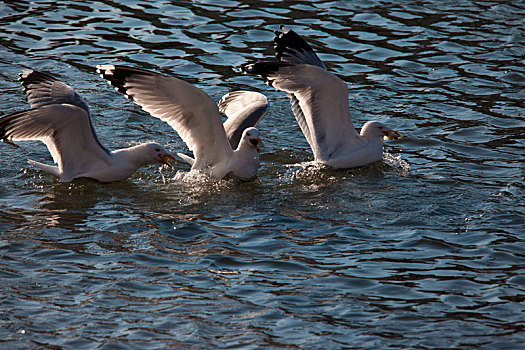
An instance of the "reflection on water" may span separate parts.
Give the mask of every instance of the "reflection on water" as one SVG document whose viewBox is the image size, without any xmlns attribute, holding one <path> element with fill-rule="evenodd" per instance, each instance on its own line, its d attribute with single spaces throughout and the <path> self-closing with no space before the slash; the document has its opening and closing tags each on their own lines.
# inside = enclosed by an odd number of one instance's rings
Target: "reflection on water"
<svg viewBox="0 0 525 350">
<path fill-rule="evenodd" d="M 105 185 L 84 179 L 65 185 L 27 165 L 26 158 L 51 161 L 43 143 L 0 144 L 0 269 L 2 304 L 0 339 L 5 348 L 181 347 L 306 348 L 483 348 L 514 349 L 523 347 L 523 227 L 525 223 L 524 185 L 524 5 L 514 1 L 394 2 L 390 1 L 316 1 L 285 2 L 204 1 L 184 2 L 123 1 L 8 2 L 0 5 L 0 79 L 2 115 L 28 107 L 16 77 L 23 67 L 44 70 L 71 84 L 90 103 L 99 139 L 111 150 L 154 139 L 173 152 L 188 151 L 169 126 L 151 117 L 108 87 L 94 72 L 96 64 L 123 63 L 183 77 L 217 99 L 234 89 L 252 89 L 267 94 L 272 108 L 260 125 L 264 144 L 260 174 L 254 182 L 194 181 L 183 164 L 174 171 L 154 167 L 142 169 L 127 181 Z M 239 64 L 272 56 L 273 31 L 285 23 L 307 38 L 329 68 L 348 83 L 351 114 L 356 127 L 371 119 L 381 120 L 406 135 L 399 142 L 387 142 L 384 161 L 364 168 L 336 171 L 311 164 L 312 154 L 292 115 L 286 96 L 268 87 L 259 79 L 238 73 Z"/>
</svg>

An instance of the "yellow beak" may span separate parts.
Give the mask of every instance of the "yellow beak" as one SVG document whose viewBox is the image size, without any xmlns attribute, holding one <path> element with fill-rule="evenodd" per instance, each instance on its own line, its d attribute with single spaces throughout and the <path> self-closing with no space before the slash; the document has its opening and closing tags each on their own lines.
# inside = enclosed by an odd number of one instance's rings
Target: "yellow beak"
<svg viewBox="0 0 525 350">
<path fill-rule="evenodd" d="M 258 137 L 256 138 L 254 138 L 250 139 L 250 142 L 254 148 L 255 148 L 258 153 L 260 153 L 260 150 L 259 145 L 262 145 L 262 140 Z"/>
<path fill-rule="evenodd" d="M 162 163 L 167 165 L 168 166 L 173 169 L 174 168 L 172 164 L 172 162 L 176 164 L 177 163 L 178 163 L 175 157 L 170 154 L 160 155 L 159 157 Z"/>
<path fill-rule="evenodd" d="M 384 140 L 398 140 L 404 136 L 400 133 L 394 130 L 389 130 L 385 136 L 384 135 Z"/>
</svg>

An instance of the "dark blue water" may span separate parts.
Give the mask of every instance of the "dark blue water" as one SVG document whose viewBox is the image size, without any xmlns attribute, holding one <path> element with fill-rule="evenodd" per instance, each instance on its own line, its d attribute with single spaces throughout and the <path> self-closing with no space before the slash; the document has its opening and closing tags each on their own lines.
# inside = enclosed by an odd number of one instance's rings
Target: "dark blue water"
<svg viewBox="0 0 525 350">
<path fill-rule="evenodd" d="M 271 110 L 259 126 L 264 142 L 259 179 L 249 183 L 183 178 L 187 168 L 182 165 L 175 171 L 155 167 L 143 168 L 127 181 L 105 185 L 87 180 L 64 183 L 27 165 L 26 158 L 51 162 L 43 143 L 0 144 L 0 348 L 82 349 L 211 348 L 403 349 L 458 348 L 516 349 L 525 347 L 524 323 L 525 141 L 525 5 L 519 1 L 191 1 L 21 1 L 0 3 L 0 103 L 2 115 L 28 108 L 17 75 L 25 67 L 51 73 L 71 85 L 89 101 L 98 135 L 105 147 L 116 149 L 149 140 L 159 141 L 172 153 L 188 149 L 168 125 L 152 117 L 114 91 L 95 72 L 96 64 L 121 63 L 183 77 L 218 101 L 223 94 L 238 89 L 258 90 L 270 98 Z M 313 156 L 292 115 L 286 95 L 266 86 L 260 79 L 238 73 L 239 64 L 272 56 L 273 31 L 284 23 L 308 39 L 328 68 L 348 83 L 352 118 L 358 128 L 368 120 L 379 119 L 406 136 L 387 145 L 384 162 L 355 170 L 333 171 L 309 164 Z"/>
</svg>

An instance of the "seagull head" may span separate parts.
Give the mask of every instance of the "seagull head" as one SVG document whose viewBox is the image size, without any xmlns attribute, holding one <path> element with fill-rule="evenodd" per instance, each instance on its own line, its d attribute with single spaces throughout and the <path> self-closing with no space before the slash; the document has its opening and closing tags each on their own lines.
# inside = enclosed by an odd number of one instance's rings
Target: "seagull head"
<svg viewBox="0 0 525 350">
<path fill-rule="evenodd" d="M 400 139 L 403 135 L 396 131 L 389 128 L 381 122 L 375 121 L 370 121 L 365 123 L 361 130 L 361 136 L 368 138 L 377 138 L 387 140 L 392 140 L 392 139 L 396 140 Z"/>
<path fill-rule="evenodd" d="M 151 142 L 146 144 L 145 147 L 147 156 L 153 164 L 159 163 L 164 164 L 173 169 L 172 163 L 178 163 L 174 156 L 168 153 L 160 144 Z"/>
<path fill-rule="evenodd" d="M 259 153 L 260 153 L 260 148 L 258 147 L 262 146 L 262 141 L 259 136 L 259 130 L 253 127 L 252 127 L 245 129 L 243 133 L 242 139 L 246 141 Z"/>
</svg>

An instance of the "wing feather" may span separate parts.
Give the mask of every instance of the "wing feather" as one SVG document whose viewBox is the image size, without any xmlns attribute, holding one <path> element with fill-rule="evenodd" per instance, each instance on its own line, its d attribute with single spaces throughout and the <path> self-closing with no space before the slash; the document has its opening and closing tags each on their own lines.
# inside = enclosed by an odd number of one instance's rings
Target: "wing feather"
<svg viewBox="0 0 525 350">
<path fill-rule="evenodd" d="M 296 96 L 292 93 L 288 93 L 289 101 L 290 99 L 291 108 L 296 120 L 306 139 L 309 145 L 313 145 L 315 141 L 312 138 L 312 133 L 307 122 L 306 116 L 304 115 L 303 111 L 300 106 L 300 102 Z"/>
<path fill-rule="evenodd" d="M 196 166 L 212 167 L 216 164 L 230 158 L 232 151 L 222 124 L 218 108 L 214 101 L 200 89 L 180 79 L 141 69 L 112 65 L 98 65 L 98 71 L 102 77 L 107 80 L 120 92 L 136 103 L 153 116 L 167 122 L 179 135 L 195 156 Z"/>
<path fill-rule="evenodd" d="M 236 149 L 240 141 L 243 131 L 247 128 L 252 127 L 256 127 L 269 110 L 269 104 L 267 98 L 261 93 L 249 91 L 234 91 L 223 96 L 218 104 L 219 111 L 225 114 L 228 118 L 223 125 L 232 148 Z"/>
<path fill-rule="evenodd" d="M 292 106 L 294 113 L 303 132 L 312 149 L 317 160 L 329 160 L 336 151 L 350 142 L 361 143 L 359 136 L 353 125 L 349 114 L 348 91 L 345 83 L 338 77 L 324 69 L 317 66 L 306 64 L 292 64 L 269 62 L 260 62 L 242 67 L 246 72 L 261 75 L 269 85 L 279 90 L 287 92 L 292 95 Z"/>
<path fill-rule="evenodd" d="M 53 104 L 69 104 L 74 105 L 83 109 L 89 113 L 89 108 L 86 102 L 81 96 L 77 94 L 73 88 L 66 84 L 47 74 L 30 69 L 24 69 L 19 76 L 19 80 L 23 85 L 28 101 L 32 108 L 37 108 L 41 106 Z"/>
<path fill-rule="evenodd" d="M 89 118 L 89 125 L 96 142 L 107 154 L 111 153 L 100 142 L 95 132 L 91 119 L 89 108 L 85 99 L 75 92 L 73 88 L 67 84 L 58 80 L 52 76 L 41 72 L 30 69 L 24 69 L 19 75 L 19 79 L 24 88 L 28 101 L 32 108 L 38 108 L 47 105 L 70 104 L 85 110 L 88 114 Z"/>
</svg>

